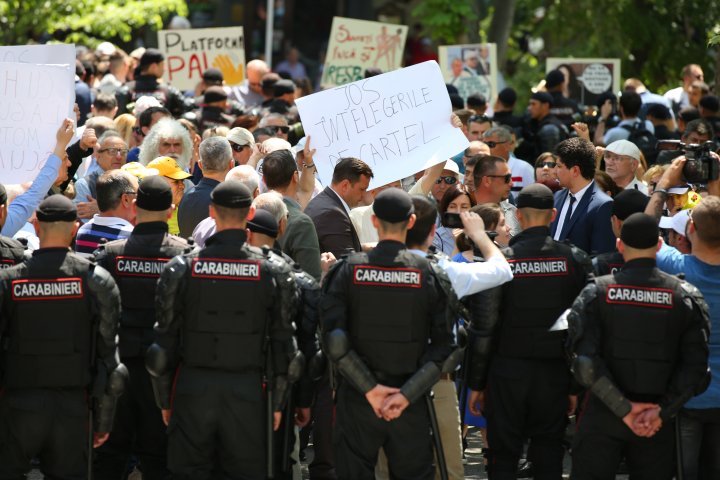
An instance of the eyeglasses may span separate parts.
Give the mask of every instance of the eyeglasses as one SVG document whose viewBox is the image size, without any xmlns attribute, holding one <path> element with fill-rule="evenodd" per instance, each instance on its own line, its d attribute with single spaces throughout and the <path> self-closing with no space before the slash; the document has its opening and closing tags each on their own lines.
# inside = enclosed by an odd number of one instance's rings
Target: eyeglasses
<svg viewBox="0 0 720 480">
<path fill-rule="evenodd" d="M 108 152 L 111 156 L 116 156 L 119 154 L 122 156 L 126 156 L 128 152 L 128 149 L 114 148 L 107 148 L 103 149 L 100 149 L 99 152 L 102 153 Z"/>
<path fill-rule="evenodd" d="M 135 134 L 143 137 L 146 135 L 142 132 L 142 128 L 140 127 L 133 127 L 132 130 Z"/>
<path fill-rule="evenodd" d="M 504 183 L 506 183 L 507 184 L 511 182 L 512 178 L 512 174 L 510 173 L 503 175 L 485 175 L 483 176 L 494 178 L 500 178 L 504 179 Z"/>
<path fill-rule="evenodd" d="M 555 162 L 544 162 L 539 166 L 543 167 L 554 168 L 557 166 L 557 163 Z"/>
<path fill-rule="evenodd" d="M 457 183 L 457 178 L 453 176 L 442 176 L 436 180 L 435 184 L 441 184 L 439 183 L 444 182 L 448 185 L 453 185 Z"/>
<path fill-rule="evenodd" d="M 231 149 L 238 153 L 243 151 L 244 148 L 248 147 L 248 145 L 242 145 L 231 142 L 230 143 Z"/>
<path fill-rule="evenodd" d="M 493 141 L 489 141 L 485 140 L 484 142 L 491 149 L 497 147 L 495 146 L 502 144 L 510 142 L 508 141 L 499 141 L 497 142 Z"/>
<path fill-rule="evenodd" d="M 273 129 L 274 129 L 276 133 L 279 132 L 283 132 L 281 133 L 286 134 L 289 132 L 290 128 L 289 126 L 270 126 L 266 128 Z"/>
</svg>

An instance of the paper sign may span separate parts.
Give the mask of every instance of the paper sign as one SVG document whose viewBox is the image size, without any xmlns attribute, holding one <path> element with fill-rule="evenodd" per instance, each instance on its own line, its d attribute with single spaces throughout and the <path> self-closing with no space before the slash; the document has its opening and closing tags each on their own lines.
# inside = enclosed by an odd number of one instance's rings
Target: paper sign
<svg viewBox="0 0 720 480">
<path fill-rule="evenodd" d="M 166 56 L 164 78 L 169 83 L 181 90 L 193 90 L 202 79 L 202 73 L 209 68 L 218 68 L 223 74 L 226 85 L 233 86 L 241 84 L 245 77 L 244 35 L 242 27 L 172 30 L 163 30 L 158 33 L 159 50 Z"/>
<path fill-rule="evenodd" d="M 68 65 L 72 68 L 68 71 L 68 82 L 74 87 L 74 68 L 76 60 L 76 53 L 74 44 L 47 44 L 44 45 L 0 46 L 0 62 L 28 63 L 33 64 L 47 64 Z M 72 116 L 69 118 L 76 118 Z"/>
<path fill-rule="evenodd" d="M 428 167 L 447 160 L 468 147 L 468 142 L 461 130 L 451 125 L 451 104 L 438 64 L 432 60 L 423 63 L 306 96 L 296 100 L 305 133 L 311 137 L 311 147 L 317 149 L 314 159 L 321 182 L 325 185 L 330 185 L 334 167 L 342 157 L 356 157 L 367 163 L 375 173 L 369 188 L 375 188 L 411 175 Z"/>
<path fill-rule="evenodd" d="M 465 100 L 472 94 L 482 94 L 490 105 L 497 92 L 497 67 L 496 44 L 473 44 L 465 45 L 439 46 L 439 61 L 446 83 L 455 86 L 458 90 L 461 97 Z"/>
<path fill-rule="evenodd" d="M 616 92 L 621 88 L 620 81 L 621 59 L 603 59 L 585 58 L 581 59 L 571 58 L 548 58 L 546 62 L 546 72 L 559 68 L 568 77 L 567 84 L 567 96 L 582 105 L 595 105 L 599 96 L 607 91 Z"/>
<path fill-rule="evenodd" d="M 67 82 L 68 75 L 74 75 L 74 67 L 54 65 L 38 65 L 22 63 L 0 63 L 0 184 L 17 184 L 33 180 L 53 149 L 56 142 L 56 133 L 62 122 L 72 111 L 75 96 L 74 87 Z"/>
<path fill-rule="evenodd" d="M 390 24 L 339 17 L 334 17 L 323 71 L 322 86 L 344 85 L 364 78 L 364 72 L 366 68 L 373 67 L 378 68 L 385 72 L 393 71 L 401 67 L 403 59 L 403 54 L 408 28 L 407 26 Z"/>
</svg>

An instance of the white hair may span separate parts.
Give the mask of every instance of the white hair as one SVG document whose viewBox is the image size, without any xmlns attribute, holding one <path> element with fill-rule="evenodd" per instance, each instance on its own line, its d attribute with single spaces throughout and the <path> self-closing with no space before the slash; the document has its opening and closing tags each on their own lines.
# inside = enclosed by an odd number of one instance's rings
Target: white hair
<svg viewBox="0 0 720 480">
<path fill-rule="evenodd" d="M 252 194 L 259 187 L 260 181 L 260 176 L 254 168 L 248 165 L 242 165 L 232 168 L 226 175 L 225 180 L 237 180 L 244 184 L 250 191 Z"/>
<path fill-rule="evenodd" d="M 262 209 L 271 213 L 279 225 L 282 219 L 286 218 L 288 214 L 288 210 L 283 200 L 282 195 L 274 191 L 269 191 L 271 192 L 264 193 L 255 198 L 252 205 L 257 209 Z"/>
<path fill-rule="evenodd" d="M 182 152 L 178 154 L 176 160 L 178 164 L 183 170 L 188 171 L 193 149 L 193 144 L 188 130 L 180 123 L 174 119 L 164 118 L 154 125 L 150 131 L 142 144 L 139 156 L 139 162 L 145 166 L 153 160 L 159 157 L 159 145 L 162 139 L 180 139 L 183 145 Z"/>
</svg>

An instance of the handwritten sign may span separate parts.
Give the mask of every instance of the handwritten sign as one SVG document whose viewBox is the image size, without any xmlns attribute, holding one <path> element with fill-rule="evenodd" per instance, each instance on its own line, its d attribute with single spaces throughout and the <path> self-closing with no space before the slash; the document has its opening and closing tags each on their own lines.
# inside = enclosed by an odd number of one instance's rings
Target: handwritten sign
<svg viewBox="0 0 720 480">
<path fill-rule="evenodd" d="M 373 169 L 374 175 L 369 188 L 375 188 L 405 177 L 446 160 L 469 146 L 461 130 L 451 126 L 451 104 L 438 64 L 433 60 L 297 99 L 296 102 L 305 132 L 311 137 L 311 147 L 318 149 L 314 159 L 320 180 L 325 186 L 330 184 L 335 165 L 343 157 L 355 157 L 364 161 Z"/>
<path fill-rule="evenodd" d="M 439 61 L 446 83 L 453 85 L 457 88 L 460 96 L 465 100 L 472 94 L 482 94 L 489 104 L 497 93 L 497 63 L 496 44 L 482 44 L 439 46 Z"/>
<path fill-rule="evenodd" d="M 47 64 L 68 65 L 71 67 L 68 73 L 68 82 L 74 86 L 74 67 L 76 60 L 76 53 L 74 44 L 47 44 L 45 45 L 0 46 L 0 62 L 24 63 L 35 64 Z"/>
<path fill-rule="evenodd" d="M 182 30 L 163 30 L 158 33 L 158 42 L 160 51 L 166 56 L 166 61 L 164 79 L 180 90 L 192 90 L 202 78 L 202 73 L 209 68 L 217 68 L 222 72 L 226 84 L 230 86 L 238 85 L 243 82 L 245 75 L 244 35 L 242 27 L 229 27 L 225 28 L 190 29 Z"/>
<path fill-rule="evenodd" d="M 74 87 L 67 82 L 68 75 L 74 75 L 74 64 L 72 70 L 66 65 L 41 65 L 0 62 L 0 183 L 7 184 L 23 183 L 34 179 L 50 153 L 54 149 L 56 133 L 61 123 L 72 111 L 75 96 Z"/>
<path fill-rule="evenodd" d="M 408 27 L 403 25 L 397 25 L 338 17 L 334 17 L 323 71 L 322 84 L 329 86 L 337 86 L 363 79 L 365 69 L 371 67 L 378 68 L 385 72 L 395 70 L 401 67 Z"/>
<path fill-rule="evenodd" d="M 566 77 L 568 97 L 583 105 L 594 105 L 598 97 L 602 94 L 609 91 L 619 91 L 621 87 L 620 81 L 621 59 L 585 58 L 580 59 L 572 58 L 548 58 L 546 64 L 546 72 L 556 69 L 560 69 Z"/>
</svg>

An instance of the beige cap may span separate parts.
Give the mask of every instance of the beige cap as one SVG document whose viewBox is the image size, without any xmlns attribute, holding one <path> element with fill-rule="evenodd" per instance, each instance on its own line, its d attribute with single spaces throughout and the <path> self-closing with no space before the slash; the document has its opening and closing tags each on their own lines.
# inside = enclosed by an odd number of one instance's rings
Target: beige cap
<svg viewBox="0 0 720 480">
<path fill-rule="evenodd" d="M 235 143 L 239 145 L 246 145 L 253 146 L 255 143 L 255 141 L 252 133 L 246 129 L 241 127 L 235 127 L 229 131 L 226 137 L 228 141 Z"/>
</svg>

